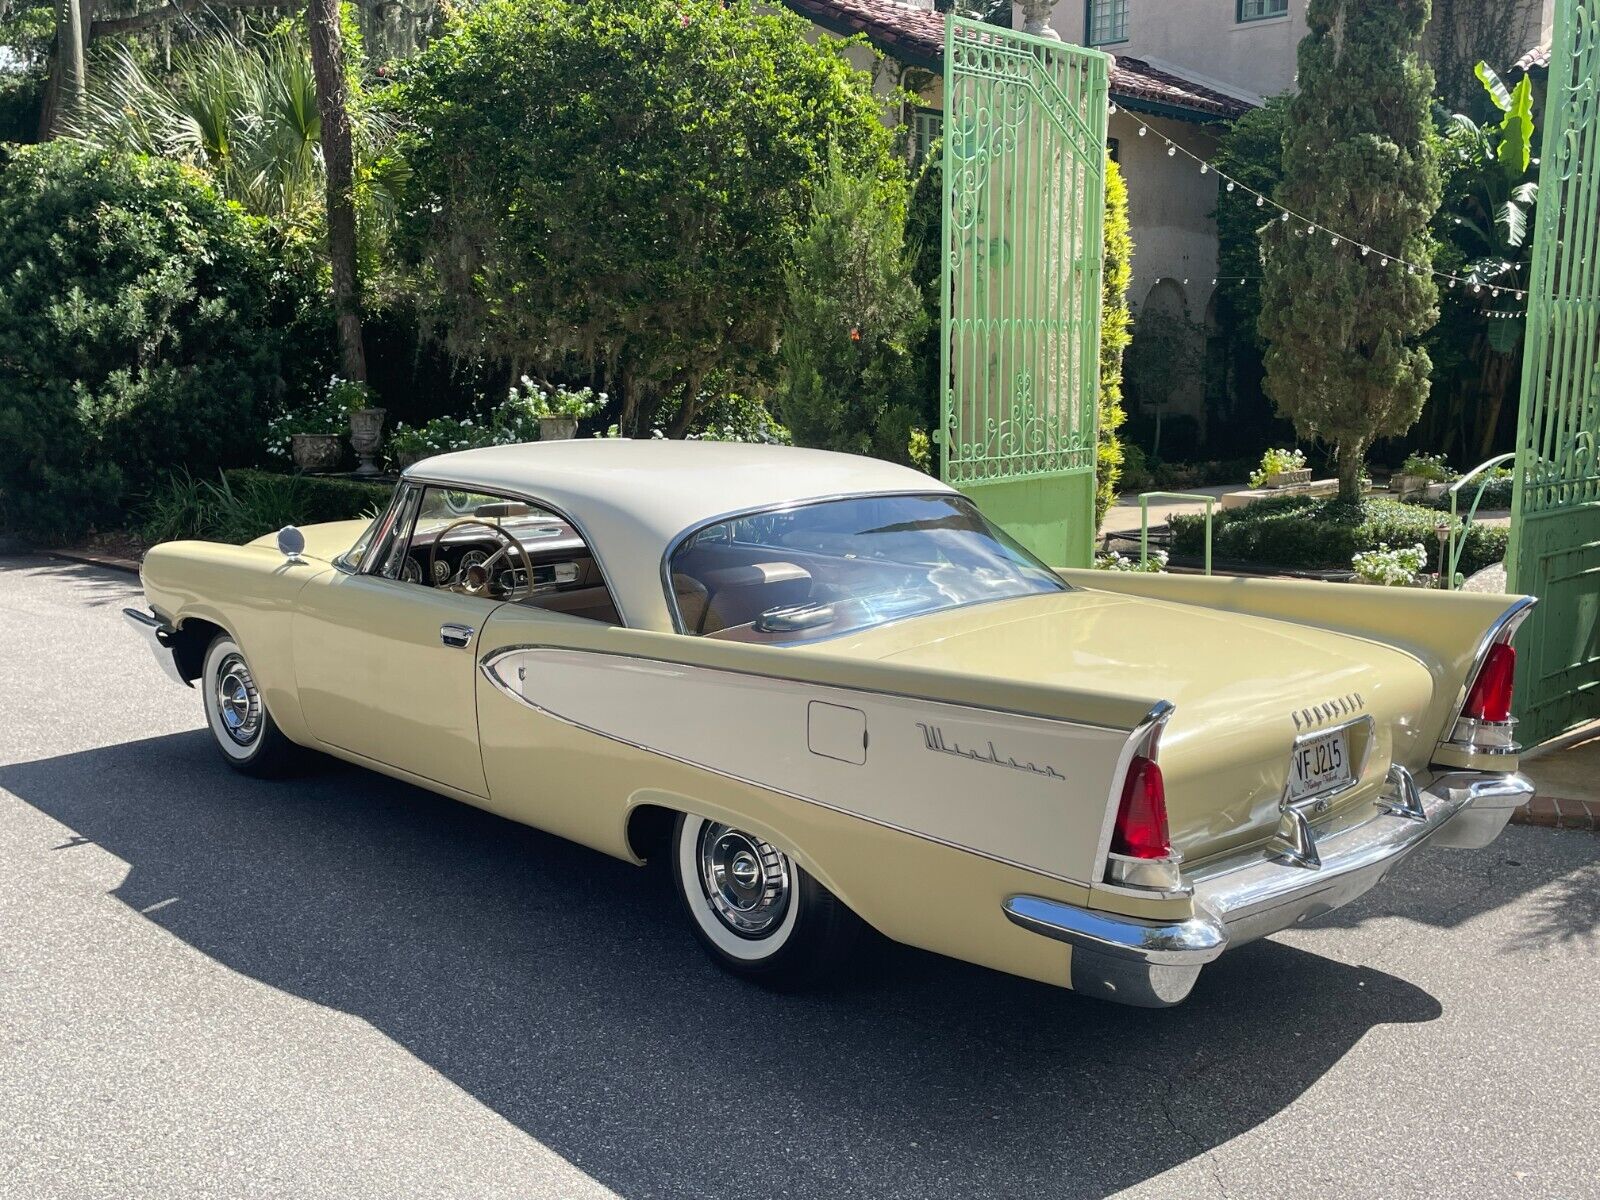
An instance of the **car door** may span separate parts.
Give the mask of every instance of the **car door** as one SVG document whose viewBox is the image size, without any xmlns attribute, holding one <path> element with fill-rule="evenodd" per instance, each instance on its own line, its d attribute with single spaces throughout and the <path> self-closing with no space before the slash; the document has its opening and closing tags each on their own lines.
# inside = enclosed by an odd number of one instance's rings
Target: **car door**
<svg viewBox="0 0 1600 1200">
<path fill-rule="evenodd" d="M 312 735 L 323 744 L 480 798 L 487 794 L 477 734 L 474 678 L 478 635 L 499 601 L 422 584 L 419 578 L 408 579 L 404 564 L 424 489 L 419 484 L 402 486 L 361 568 L 330 571 L 304 588 L 294 618 L 293 651 L 301 709 Z"/>
</svg>

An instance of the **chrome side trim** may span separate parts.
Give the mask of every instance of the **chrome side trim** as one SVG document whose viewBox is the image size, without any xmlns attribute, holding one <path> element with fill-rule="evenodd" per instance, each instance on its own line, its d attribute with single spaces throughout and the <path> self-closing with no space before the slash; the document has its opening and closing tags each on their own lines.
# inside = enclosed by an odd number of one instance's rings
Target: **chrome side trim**
<svg viewBox="0 0 1600 1200">
<path fill-rule="evenodd" d="M 122 608 L 122 615 L 141 635 L 147 642 L 165 674 L 173 681 L 187 687 L 193 687 L 192 682 L 184 678 L 178 669 L 174 651 L 168 642 L 176 632 L 174 628 L 152 613 L 148 613 L 135 608 Z"/>
<path fill-rule="evenodd" d="M 747 786 L 810 805 L 902 834 L 1060 882 L 1087 889 L 1093 885 L 1085 881 L 1062 875 L 975 847 L 837 806 L 816 798 L 759 781 L 671 753 L 573 719 L 533 702 L 516 690 L 496 669 L 496 664 L 508 655 L 525 650 L 550 649 L 571 651 L 572 647 L 520 645 L 504 647 L 493 652 L 480 662 L 479 669 L 491 684 L 514 701 L 548 718 L 597 737 Z M 668 660 L 653 659 L 604 651 L 581 651 L 678 666 Z M 1002 712 L 996 709 L 973 709 L 982 712 Z M 784 679 L 788 682 L 808 683 L 812 681 Z M 817 684 L 821 687 L 835 687 L 839 685 Z M 1148 890 L 1137 893 L 1148 898 Z M 871 693 L 869 689 L 849 689 Z M 1061 721 L 1067 726 L 1078 723 Z M 731 670 L 729 674 L 746 674 Z"/>
</svg>

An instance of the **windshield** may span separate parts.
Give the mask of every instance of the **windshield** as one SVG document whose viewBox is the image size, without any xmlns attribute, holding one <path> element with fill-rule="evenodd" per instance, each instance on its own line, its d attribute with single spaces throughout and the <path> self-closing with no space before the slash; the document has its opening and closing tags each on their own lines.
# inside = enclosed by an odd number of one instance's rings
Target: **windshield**
<svg viewBox="0 0 1600 1200">
<path fill-rule="evenodd" d="M 1069 590 L 1063 581 L 984 518 L 966 498 L 949 494 L 847 498 L 724 520 L 696 531 L 677 546 L 668 566 L 681 631 L 723 639 L 781 644 L 834 636 L 888 622 L 978 602 Z"/>
</svg>

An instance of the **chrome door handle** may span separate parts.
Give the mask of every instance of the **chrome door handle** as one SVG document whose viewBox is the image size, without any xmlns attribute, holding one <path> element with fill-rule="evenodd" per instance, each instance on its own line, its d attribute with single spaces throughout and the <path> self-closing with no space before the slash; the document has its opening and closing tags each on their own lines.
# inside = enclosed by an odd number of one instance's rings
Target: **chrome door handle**
<svg viewBox="0 0 1600 1200">
<path fill-rule="evenodd" d="M 475 631 L 473 627 L 451 623 L 441 625 L 440 632 L 440 639 L 443 645 L 460 648 L 466 648 L 470 643 Z"/>
</svg>

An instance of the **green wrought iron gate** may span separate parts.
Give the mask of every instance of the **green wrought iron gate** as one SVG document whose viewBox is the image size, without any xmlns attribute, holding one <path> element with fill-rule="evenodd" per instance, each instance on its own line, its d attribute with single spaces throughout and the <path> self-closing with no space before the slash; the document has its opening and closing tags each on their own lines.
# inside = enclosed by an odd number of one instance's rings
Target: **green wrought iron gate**
<svg viewBox="0 0 1600 1200">
<path fill-rule="evenodd" d="M 1518 711 L 1524 744 L 1532 744 L 1600 714 L 1600 439 L 1600 0 L 1558 0 L 1548 86 L 1517 449 L 1517 474 L 1508 569 L 1511 589 L 1540 596 L 1541 601 L 1519 635 Z"/>
<path fill-rule="evenodd" d="M 1094 541 L 1094 485 L 1109 59 L 1099 52 L 957 18 L 947 21 L 943 128 L 944 216 L 941 477 L 971 495 L 993 519 L 1052 565 L 1088 565 Z"/>
</svg>

